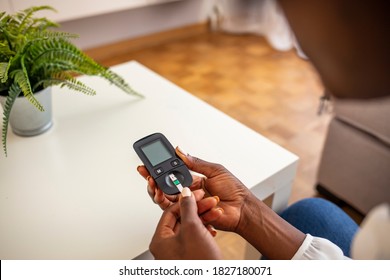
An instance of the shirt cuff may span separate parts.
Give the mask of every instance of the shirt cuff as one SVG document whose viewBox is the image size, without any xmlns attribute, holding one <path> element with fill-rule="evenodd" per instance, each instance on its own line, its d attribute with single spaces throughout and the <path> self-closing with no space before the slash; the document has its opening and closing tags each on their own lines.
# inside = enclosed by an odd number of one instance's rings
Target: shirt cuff
<svg viewBox="0 0 390 280">
<path fill-rule="evenodd" d="M 344 259 L 348 259 L 343 253 L 341 249 L 338 246 L 326 239 L 312 236 L 310 234 L 306 234 L 306 237 L 302 244 L 298 250 L 295 254 L 292 259 L 295 260 L 331 260 Z"/>
</svg>

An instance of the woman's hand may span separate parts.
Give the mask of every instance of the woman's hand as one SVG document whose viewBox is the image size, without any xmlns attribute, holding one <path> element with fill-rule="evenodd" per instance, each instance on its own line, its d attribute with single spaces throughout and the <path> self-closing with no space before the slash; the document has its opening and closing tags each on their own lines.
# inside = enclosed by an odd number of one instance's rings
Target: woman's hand
<svg viewBox="0 0 390 280">
<path fill-rule="evenodd" d="M 243 184 L 226 169 L 222 166 L 218 164 L 210 163 L 189 155 L 177 148 L 176 153 L 185 163 L 190 169 L 205 176 L 195 176 L 191 188 L 196 199 L 205 192 L 212 196 L 217 196 L 220 200 L 217 207 L 211 208 L 208 204 L 212 202 L 212 197 L 198 201 L 198 208 L 202 208 L 202 220 L 218 229 L 236 232 L 254 246 L 255 248 L 269 259 L 291 259 L 301 245 L 305 238 L 304 234 L 288 223 L 261 201 L 254 196 Z M 177 201 L 179 196 L 166 196 L 156 185 L 153 179 L 150 178 L 145 167 L 139 167 L 138 170 L 145 178 L 148 178 L 148 191 L 154 201 L 164 209 L 167 207 L 179 207 L 173 202 Z M 219 207 L 224 211 L 220 213 Z"/>
<path fill-rule="evenodd" d="M 197 213 L 198 212 L 196 200 L 195 196 L 188 188 L 184 188 L 179 203 L 171 204 L 164 212 L 157 227 L 150 245 L 150 251 L 156 259 L 221 259 L 221 252 L 212 236 L 203 224 Z"/>
<path fill-rule="evenodd" d="M 203 189 L 209 195 L 219 197 L 219 208 L 216 208 L 202 215 L 203 222 L 208 222 L 213 221 L 212 225 L 219 229 L 231 231 L 236 231 L 241 218 L 242 209 L 245 201 L 250 194 L 249 190 L 234 176 L 225 168 L 221 165 L 207 162 L 184 153 L 180 148 L 176 148 L 176 153 L 184 162 L 188 167 L 191 170 L 204 175 L 205 176 L 193 176 L 193 183 L 190 188 L 192 190 Z M 165 195 L 157 186 L 155 182 L 151 177 L 144 166 L 140 166 L 137 170 L 148 182 L 148 192 L 154 202 L 164 210 L 178 200 L 178 195 Z M 218 214 L 220 214 L 218 219 L 215 219 Z"/>
</svg>

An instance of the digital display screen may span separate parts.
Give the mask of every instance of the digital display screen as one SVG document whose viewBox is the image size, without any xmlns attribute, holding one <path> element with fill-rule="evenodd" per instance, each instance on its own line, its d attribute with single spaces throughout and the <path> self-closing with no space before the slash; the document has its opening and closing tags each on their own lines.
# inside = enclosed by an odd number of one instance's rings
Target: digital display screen
<svg viewBox="0 0 390 280">
<path fill-rule="evenodd" d="M 142 147 L 141 148 L 141 149 L 152 165 L 155 166 L 171 158 L 171 155 L 168 150 L 159 139 L 155 141 Z"/>
</svg>

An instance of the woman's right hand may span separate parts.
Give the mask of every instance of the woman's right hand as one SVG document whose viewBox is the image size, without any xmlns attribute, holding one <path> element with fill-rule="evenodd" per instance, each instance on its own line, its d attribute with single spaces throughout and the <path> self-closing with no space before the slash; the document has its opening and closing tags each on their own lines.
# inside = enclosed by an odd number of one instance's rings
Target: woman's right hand
<svg viewBox="0 0 390 280">
<path fill-rule="evenodd" d="M 190 188 L 184 188 L 179 202 L 168 207 L 164 212 L 157 227 L 150 245 L 150 251 L 156 259 L 171 259 L 175 260 L 182 259 L 198 259 L 202 260 L 211 259 L 222 259 L 221 252 L 215 240 L 203 224 L 197 213 L 199 209 L 197 207 L 195 192 L 191 193 Z"/>
</svg>

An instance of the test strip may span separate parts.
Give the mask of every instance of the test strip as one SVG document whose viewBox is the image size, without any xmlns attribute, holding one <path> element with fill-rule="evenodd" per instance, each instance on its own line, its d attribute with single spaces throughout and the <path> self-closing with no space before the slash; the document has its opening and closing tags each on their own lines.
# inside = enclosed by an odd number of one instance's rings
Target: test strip
<svg viewBox="0 0 390 280">
<path fill-rule="evenodd" d="M 183 190 L 183 187 L 180 182 L 173 173 L 170 173 L 169 176 L 172 182 L 177 188 L 180 192 L 180 194 Z"/>
</svg>

